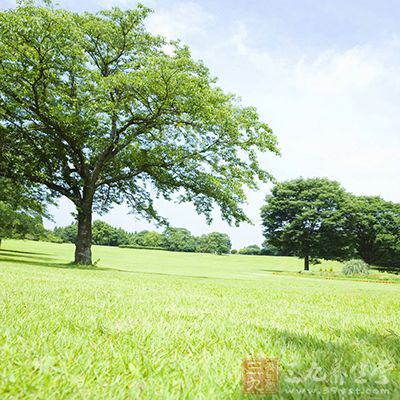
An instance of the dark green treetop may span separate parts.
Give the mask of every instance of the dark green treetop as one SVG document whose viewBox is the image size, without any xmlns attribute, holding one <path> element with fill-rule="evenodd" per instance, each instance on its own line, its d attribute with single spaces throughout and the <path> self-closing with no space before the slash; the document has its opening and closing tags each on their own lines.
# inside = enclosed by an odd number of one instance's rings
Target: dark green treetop
<svg viewBox="0 0 400 400">
<path fill-rule="evenodd" d="M 355 248 L 357 255 L 367 263 L 385 268 L 400 269 L 400 205 L 383 199 L 376 196 L 356 196 L 352 202 L 351 215 L 353 239 Z"/>
<path fill-rule="evenodd" d="M 270 244 L 287 254 L 292 254 L 305 259 L 305 269 L 308 270 L 310 260 L 313 261 L 319 258 L 340 260 L 348 258 L 353 251 L 349 228 L 349 208 L 350 196 L 337 182 L 322 178 L 314 178 L 306 179 L 300 178 L 277 184 L 272 190 L 271 195 L 267 196 L 266 203 L 262 208 L 261 213 L 264 234 Z"/>
</svg>

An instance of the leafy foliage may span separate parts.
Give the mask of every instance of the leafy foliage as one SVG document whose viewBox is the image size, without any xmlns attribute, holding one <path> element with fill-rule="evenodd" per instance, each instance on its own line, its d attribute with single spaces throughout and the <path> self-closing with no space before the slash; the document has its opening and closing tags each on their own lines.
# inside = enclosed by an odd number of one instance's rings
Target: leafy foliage
<svg viewBox="0 0 400 400">
<path fill-rule="evenodd" d="M 238 98 L 221 90 L 203 63 L 193 60 L 188 49 L 177 42 L 168 43 L 161 37 L 146 32 L 144 21 L 150 10 L 142 6 L 129 10 L 114 9 L 80 14 L 48 6 L 35 6 L 33 1 L 23 1 L 14 9 L 0 11 L 0 129 L 1 136 L 0 153 L 6 161 L 3 173 L 12 178 L 18 176 L 47 187 L 55 194 L 66 196 L 75 204 L 77 211 L 78 233 L 75 262 L 91 263 L 91 210 L 105 212 L 115 203 L 127 202 L 137 214 L 163 222 L 153 205 L 153 199 L 161 196 L 181 202 L 190 201 L 210 222 L 213 206 L 219 206 L 223 220 L 237 224 L 248 219 L 241 206 L 246 199 L 244 187 L 256 189 L 258 180 L 265 181 L 271 177 L 258 163 L 257 153 L 267 151 L 277 153 L 276 140 L 268 125 L 260 120 L 255 108 L 241 106 Z"/>
<path fill-rule="evenodd" d="M 213 232 L 208 234 L 202 235 L 197 241 L 197 246 L 196 251 L 204 253 L 225 254 L 229 253 L 231 248 L 231 242 L 229 236 L 226 234 L 218 232 Z"/>
<path fill-rule="evenodd" d="M 12 208 L 1 202 L 0 203 L 0 242 L 2 238 L 28 238 L 37 240 L 45 236 L 45 230 L 43 226 L 42 217 L 38 215 L 32 215 L 23 210 L 17 211 L 13 210 Z"/>
<path fill-rule="evenodd" d="M 197 247 L 196 239 L 190 232 L 190 231 L 184 228 L 171 228 L 173 227 L 167 229 L 164 233 L 164 239 L 163 246 L 167 249 L 171 251 L 190 252 L 195 252 Z"/>
<path fill-rule="evenodd" d="M 140 249 L 153 250 L 163 250 L 165 251 L 166 249 L 162 247 L 143 246 L 137 245 L 127 244 L 129 245 L 119 245 L 120 248 Z"/>
<path fill-rule="evenodd" d="M 261 248 L 257 245 L 251 245 L 240 249 L 239 252 L 239 254 L 246 255 L 260 255 L 261 251 Z"/>
<path fill-rule="evenodd" d="M 164 238 L 163 234 L 156 231 L 151 231 L 145 230 L 131 235 L 130 237 L 129 244 L 144 247 L 163 247 L 164 243 Z"/>
<path fill-rule="evenodd" d="M 139 232 L 130 233 L 120 228 L 114 227 L 100 220 L 93 221 L 93 228 L 92 243 L 97 245 L 116 246 L 127 248 L 142 248 L 160 250 L 165 250 L 183 252 L 196 252 L 220 254 L 225 254 L 230 252 L 231 244 L 229 236 L 227 234 L 216 232 L 205 234 L 198 238 L 192 235 L 188 229 L 170 227 L 162 233 L 155 231 L 144 230 Z M 46 239 L 53 242 L 57 242 L 57 237 L 61 242 L 68 243 L 73 243 L 76 241 L 78 228 L 76 222 L 64 227 L 56 227 L 53 231 L 48 234 Z"/>
<path fill-rule="evenodd" d="M 130 239 L 130 235 L 123 229 L 114 227 L 101 220 L 95 220 L 93 223 L 92 244 L 111 246 L 118 246 L 124 244 L 128 244 Z M 65 243 L 75 243 L 77 239 L 78 226 L 79 225 L 75 222 L 67 226 L 63 227 L 55 227 L 53 233 L 61 239 Z"/>
<path fill-rule="evenodd" d="M 93 228 L 92 243 L 98 245 L 117 246 L 129 243 L 129 236 L 126 231 L 120 228 L 116 228 L 110 225 L 105 222 L 100 220 L 96 220 L 93 224 Z"/>
<path fill-rule="evenodd" d="M 305 258 L 305 269 L 309 269 L 307 264 L 319 258 L 340 260 L 348 258 L 352 251 L 348 219 L 350 196 L 337 182 L 322 178 L 316 178 L 306 179 L 300 178 L 277 184 L 272 190 L 272 194 L 267 196 L 266 203 L 262 208 L 261 215 L 265 235 L 269 243 L 287 254 L 292 254 Z"/>
<path fill-rule="evenodd" d="M 260 252 L 261 255 L 276 256 L 289 256 L 292 254 L 287 251 L 286 252 L 273 245 L 266 239 L 262 244 L 262 246 Z"/>
<path fill-rule="evenodd" d="M 261 211 L 266 242 L 262 245 L 266 247 L 265 253 L 276 255 L 297 255 L 305 258 L 311 263 L 317 263 L 319 258 L 343 260 L 358 257 L 362 259 L 367 263 L 378 266 L 382 269 L 395 270 L 400 270 L 400 204 L 389 202 L 379 197 L 363 196 L 355 196 L 344 191 L 337 182 L 333 182 L 326 179 L 316 178 L 312 179 L 298 179 L 282 183 L 275 186 Z"/>
<path fill-rule="evenodd" d="M 342 273 L 349 276 L 354 275 L 368 275 L 369 273 L 369 265 L 362 260 L 356 259 L 355 259 L 347 261 L 343 266 Z"/>
<path fill-rule="evenodd" d="M 57 236 L 65 243 L 75 243 L 76 241 L 78 228 L 77 223 L 73 223 L 69 225 L 64 227 L 55 227 L 53 231 L 53 233 Z"/>
<path fill-rule="evenodd" d="M 351 205 L 352 237 L 356 253 L 362 259 L 369 264 L 377 265 L 383 268 L 390 269 L 400 269 L 400 204 L 396 204 L 385 200 L 379 197 L 375 197 L 359 196 L 354 198 Z"/>
<path fill-rule="evenodd" d="M 46 204 L 49 200 L 46 192 L 41 192 L 36 186 L 0 177 L 0 238 L 22 238 L 29 237 L 33 239 L 39 239 L 45 235 L 45 230 L 42 223 L 42 216 L 48 216 L 46 209 Z"/>
</svg>

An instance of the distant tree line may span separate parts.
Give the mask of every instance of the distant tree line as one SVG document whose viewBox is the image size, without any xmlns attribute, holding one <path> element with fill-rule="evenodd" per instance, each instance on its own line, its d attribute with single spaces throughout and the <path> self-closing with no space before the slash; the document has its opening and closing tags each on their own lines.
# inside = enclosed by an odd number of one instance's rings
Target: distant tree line
<svg viewBox="0 0 400 400">
<path fill-rule="evenodd" d="M 288 255 L 293 255 L 304 258 L 304 269 L 308 271 L 310 263 L 318 263 L 318 259 L 345 260 L 358 258 L 363 260 L 367 263 L 383 269 L 400 271 L 400 204 L 394 203 L 375 196 L 356 196 L 344 190 L 339 183 L 323 178 L 316 178 L 306 179 L 300 178 L 277 184 L 272 190 L 271 195 L 267 196 L 266 203 L 261 210 L 262 222 L 266 239 L 266 247 L 274 248 Z"/>
<path fill-rule="evenodd" d="M 230 252 L 233 254 L 246 255 L 250 255 L 273 256 L 284 256 L 291 255 L 288 251 L 281 250 L 272 245 L 265 240 L 261 246 L 255 244 L 244 247 L 238 250 L 234 249 Z"/>
<path fill-rule="evenodd" d="M 250 245 L 238 250 L 231 248 L 231 242 L 230 238 L 227 234 L 218 232 L 213 232 L 196 237 L 187 229 L 183 228 L 169 227 L 163 232 L 148 230 L 130 233 L 120 228 L 116 228 L 106 222 L 99 220 L 94 220 L 93 227 L 92 244 L 100 245 L 138 248 L 159 249 L 180 252 L 194 252 L 220 254 L 263 255 L 283 256 L 288 254 L 265 241 L 261 247 L 257 245 Z M 73 223 L 67 226 L 54 228 L 53 237 L 55 242 L 74 243 L 77 236 L 78 223 Z"/>
<path fill-rule="evenodd" d="M 93 222 L 92 240 L 92 244 L 100 245 L 142 248 L 162 249 L 171 251 L 186 252 L 195 252 L 219 254 L 226 254 L 230 252 L 231 248 L 231 242 L 228 234 L 217 232 L 213 232 L 196 237 L 192 235 L 190 231 L 184 228 L 169 227 L 163 232 L 145 230 L 138 232 L 130 233 L 120 228 L 116 228 L 103 221 L 97 220 Z M 77 222 L 64 227 L 56 227 L 53 232 L 54 236 L 61 242 L 73 243 L 76 241 L 78 229 Z"/>
</svg>

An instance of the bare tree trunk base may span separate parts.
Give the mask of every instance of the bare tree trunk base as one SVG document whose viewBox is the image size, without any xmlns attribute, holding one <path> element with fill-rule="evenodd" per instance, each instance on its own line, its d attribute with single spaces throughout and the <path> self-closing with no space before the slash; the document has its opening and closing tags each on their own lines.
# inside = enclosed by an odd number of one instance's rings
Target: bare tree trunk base
<svg viewBox="0 0 400 400">
<path fill-rule="evenodd" d="M 74 262 L 77 264 L 84 265 L 92 265 L 92 257 L 91 248 L 89 247 L 82 248 L 81 246 L 77 246 L 75 253 L 75 258 Z"/>
<path fill-rule="evenodd" d="M 92 232 L 92 211 L 91 206 L 84 209 L 78 212 L 78 229 L 76 241 L 75 254 L 75 263 L 82 265 L 92 265 L 92 254 L 91 250 Z"/>
</svg>

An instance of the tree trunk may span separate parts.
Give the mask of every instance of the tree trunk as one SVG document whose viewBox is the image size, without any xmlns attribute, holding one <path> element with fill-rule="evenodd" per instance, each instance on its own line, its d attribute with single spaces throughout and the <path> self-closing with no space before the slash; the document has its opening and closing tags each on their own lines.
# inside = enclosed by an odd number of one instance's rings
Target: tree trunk
<svg viewBox="0 0 400 400">
<path fill-rule="evenodd" d="M 304 271 L 309 271 L 309 256 L 307 256 L 309 255 L 305 256 L 304 261 Z"/>
<path fill-rule="evenodd" d="M 0 247 L 1 249 L 2 240 L 0 237 Z"/>
<path fill-rule="evenodd" d="M 75 263 L 80 264 L 87 265 L 91 265 L 92 263 L 91 243 L 92 239 L 92 206 L 90 203 L 90 206 L 82 207 L 82 209 L 78 211 L 78 230 L 77 237 L 75 245 Z"/>
</svg>

